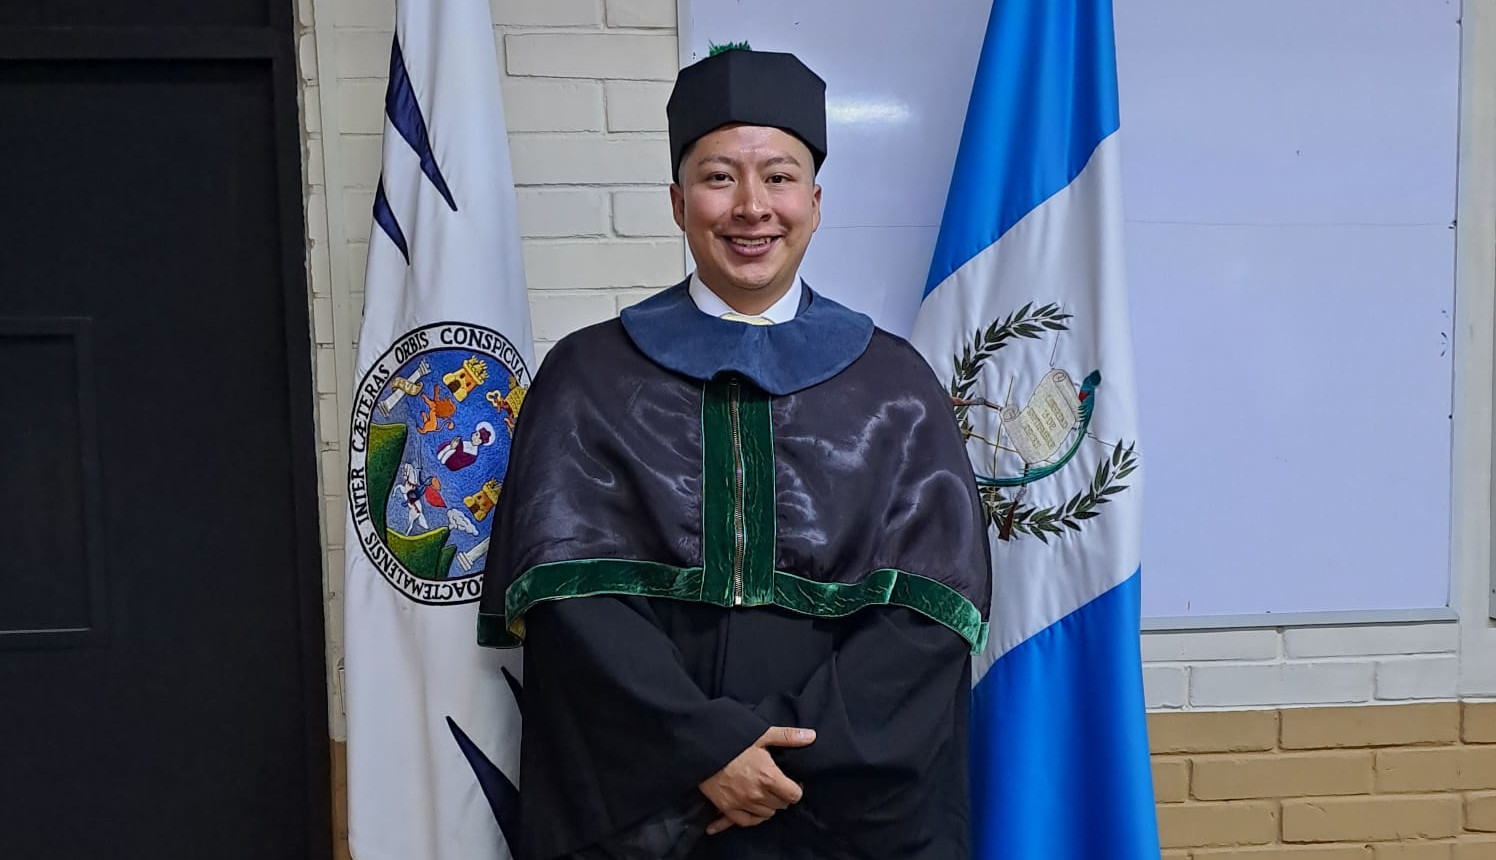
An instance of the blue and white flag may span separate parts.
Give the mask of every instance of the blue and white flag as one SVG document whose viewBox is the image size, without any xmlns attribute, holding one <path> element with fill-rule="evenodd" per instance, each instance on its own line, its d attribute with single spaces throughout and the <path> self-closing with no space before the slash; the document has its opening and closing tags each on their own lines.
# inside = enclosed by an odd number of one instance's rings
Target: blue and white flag
<svg viewBox="0 0 1496 860">
<path fill-rule="evenodd" d="M 994 579 L 991 637 L 974 666 L 972 777 L 975 857 L 992 860 L 1157 860 L 1159 853 L 1147 740 L 1139 645 L 1141 476 L 1124 270 L 1115 55 L 1111 0 L 997 0 L 991 13 L 929 278 L 912 339 L 951 387 L 992 525 Z"/>
<path fill-rule="evenodd" d="M 490 9 L 487 0 L 400 0 L 387 90 L 382 172 L 376 194 L 351 423 L 345 594 L 349 841 L 356 860 L 488 860 L 507 856 L 506 837 L 516 813 L 520 719 L 517 655 L 477 647 L 476 614 L 494 509 L 507 469 L 510 437 L 533 367 L 530 320 Z"/>
</svg>

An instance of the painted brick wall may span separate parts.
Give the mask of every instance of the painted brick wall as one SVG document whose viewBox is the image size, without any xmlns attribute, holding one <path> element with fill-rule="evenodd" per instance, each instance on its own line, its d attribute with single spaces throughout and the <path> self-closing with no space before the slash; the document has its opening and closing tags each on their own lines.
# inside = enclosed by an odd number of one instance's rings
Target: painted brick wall
<svg viewBox="0 0 1496 860">
<path fill-rule="evenodd" d="M 1456 698 L 1459 694 L 1459 626 L 1455 621 L 1407 624 L 1208 631 L 1145 634 L 1142 644 L 1148 707 L 1153 710 L 1367 703 Z"/>
<path fill-rule="evenodd" d="M 1167 860 L 1238 858 L 1242 860 L 1493 860 L 1496 856 L 1496 704 L 1461 704 L 1449 702 L 1377 707 L 1343 707 L 1199 713 L 1158 713 L 1149 717 L 1160 832 Z"/>
</svg>

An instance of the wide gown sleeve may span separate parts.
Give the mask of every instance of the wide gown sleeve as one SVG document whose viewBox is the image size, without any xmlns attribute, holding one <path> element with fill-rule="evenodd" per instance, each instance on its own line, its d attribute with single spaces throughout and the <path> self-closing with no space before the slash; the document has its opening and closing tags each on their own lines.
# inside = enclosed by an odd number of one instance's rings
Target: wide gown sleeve
<svg viewBox="0 0 1496 860">
<path fill-rule="evenodd" d="M 805 786 L 805 797 L 794 810 L 812 819 L 819 827 L 873 856 L 919 856 L 918 846 L 925 838 L 912 811 L 925 807 L 926 793 L 938 792 L 958 803 L 965 799 L 965 786 L 940 785 L 929 777 L 935 773 L 965 775 L 964 762 L 945 761 L 954 751 L 964 759 L 970 653 L 968 644 L 951 630 L 908 609 L 880 606 L 861 611 L 831 657 L 821 664 L 798 692 L 771 695 L 754 709 L 769 724 L 815 728 L 818 739 L 807 748 L 776 750 L 774 755 L 786 774 Z"/>
<path fill-rule="evenodd" d="M 634 597 L 599 596 L 574 598 L 537 606 L 529 616 L 524 710 L 526 725 L 544 725 L 522 766 L 526 775 L 533 766 L 548 769 L 543 784 L 565 794 L 565 801 L 528 820 L 552 822 L 564 832 L 593 834 L 583 845 L 682 806 L 705 801 L 696 787 L 753 744 L 770 725 L 748 707 L 730 699 L 708 697 L 686 673 L 676 647 L 662 630 L 647 600 Z M 549 805 L 553 798 L 526 799 Z"/>
</svg>

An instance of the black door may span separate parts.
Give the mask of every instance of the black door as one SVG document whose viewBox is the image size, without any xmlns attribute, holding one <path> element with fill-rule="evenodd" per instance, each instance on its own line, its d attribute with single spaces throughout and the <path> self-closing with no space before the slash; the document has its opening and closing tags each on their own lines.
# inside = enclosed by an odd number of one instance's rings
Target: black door
<svg viewBox="0 0 1496 860">
<path fill-rule="evenodd" d="M 0 7 L 0 513 L 0 857 L 20 859 L 323 858 L 330 855 L 326 714 L 310 375 L 291 0 L 5 0 Z"/>
</svg>

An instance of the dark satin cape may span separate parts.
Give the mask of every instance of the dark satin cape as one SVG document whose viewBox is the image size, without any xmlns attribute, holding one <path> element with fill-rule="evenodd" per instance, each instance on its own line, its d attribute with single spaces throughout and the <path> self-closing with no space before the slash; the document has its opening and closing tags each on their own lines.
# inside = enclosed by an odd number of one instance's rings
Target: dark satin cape
<svg viewBox="0 0 1496 860">
<path fill-rule="evenodd" d="M 911 346 L 809 288 L 794 321 L 756 328 L 701 315 L 681 283 L 610 321 L 568 336 L 549 353 L 522 407 L 499 505 L 479 621 L 479 642 L 502 647 L 526 641 L 520 858 L 961 858 L 967 856 L 966 717 L 970 653 L 985 640 L 990 577 L 984 516 L 947 395 Z M 772 725 L 813 726 L 819 737 L 810 748 L 775 752 L 782 769 L 806 787 L 805 800 L 761 826 L 706 838 L 700 832 L 711 812 L 696 788 Z"/>
</svg>

